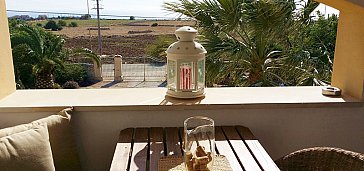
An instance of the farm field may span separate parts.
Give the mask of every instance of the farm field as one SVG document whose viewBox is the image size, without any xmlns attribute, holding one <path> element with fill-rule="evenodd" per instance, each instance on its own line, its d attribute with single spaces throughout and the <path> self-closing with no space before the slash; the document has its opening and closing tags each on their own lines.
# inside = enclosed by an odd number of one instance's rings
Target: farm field
<svg viewBox="0 0 364 171">
<path fill-rule="evenodd" d="M 103 55 L 119 55 L 131 57 L 132 56 L 143 56 L 145 47 L 149 44 L 152 44 L 160 35 L 166 35 L 174 37 L 174 31 L 179 27 L 187 25 L 192 26 L 196 23 L 192 21 L 178 21 L 156 20 L 100 20 L 100 25 L 105 29 L 101 30 L 103 44 Z M 78 20 L 72 19 L 70 20 L 64 20 L 68 24 L 72 22 L 77 22 L 79 27 L 63 27 L 63 29 L 59 31 L 53 31 L 54 34 L 65 36 L 65 46 L 69 48 L 88 48 L 95 52 L 97 51 L 97 19 L 85 20 Z M 33 21 L 32 24 L 40 23 L 44 26 L 47 21 Z M 151 26 L 155 23 L 159 24 L 153 27 Z"/>
</svg>

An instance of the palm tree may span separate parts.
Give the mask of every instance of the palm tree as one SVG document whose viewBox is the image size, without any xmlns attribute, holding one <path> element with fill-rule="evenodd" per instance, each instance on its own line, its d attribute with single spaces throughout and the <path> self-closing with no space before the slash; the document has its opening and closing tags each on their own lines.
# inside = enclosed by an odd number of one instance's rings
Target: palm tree
<svg viewBox="0 0 364 171">
<path fill-rule="evenodd" d="M 22 57 L 24 63 L 30 64 L 32 67 L 32 72 L 35 76 L 35 87 L 41 89 L 48 89 L 53 88 L 54 84 L 53 75 L 52 75 L 56 66 L 62 67 L 65 57 L 62 51 L 63 49 L 64 39 L 59 36 L 54 35 L 41 29 L 23 25 L 14 30 L 11 35 L 11 39 L 13 51 L 17 51 L 18 47 L 23 47 L 27 50 L 27 54 Z"/>
<path fill-rule="evenodd" d="M 84 56 L 89 57 L 97 62 L 98 66 L 100 65 L 100 60 L 97 55 L 89 50 L 85 49 L 78 49 L 71 51 L 65 51 L 63 47 L 64 43 L 64 39 L 49 32 L 47 32 L 40 28 L 37 28 L 25 25 L 21 25 L 13 30 L 11 35 L 11 39 L 15 66 L 19 66 L 15 68 L 21 68 L 24 66 L 31 67 L 31 71 L 35 78 L 35 88 L 42 89 L 52 89 L 54 85 L 54 79 L 53 74 L 57 66 L 63 68 L 63 64 L 66 58 L 70 56 Z M 18 73 L 21 71 L 15 71 Z"/>
<path fill-rule="evenodd" d="M 209 52 L 206 61 L 206 80 L 208 85 L 217 82 L 235 86 L 278 86 L 282 84 L 288 84 L 286 77 L 287 73 L 281 73 L 291 64 L 296 64 L 291 60 L 287 60 L 292 56 L 290 50 L 292 47 L 289 35 L 297 29 L 296 24 L 307 22 L 311 19 L 309 14 L 319 4 L 313 1 L 308 1 L 300 12 L 296 8 L 298 3 L 293 0 L 206 0 L 199 1 L 195 0 L 179 0 L 179 2 L 165 3 L 164 8 L 170 11 L 180 13 L 196 20 L 203 36 L 203 42 Z M 291 72 L 296 73 L 293 69 Z"/>
</svg>

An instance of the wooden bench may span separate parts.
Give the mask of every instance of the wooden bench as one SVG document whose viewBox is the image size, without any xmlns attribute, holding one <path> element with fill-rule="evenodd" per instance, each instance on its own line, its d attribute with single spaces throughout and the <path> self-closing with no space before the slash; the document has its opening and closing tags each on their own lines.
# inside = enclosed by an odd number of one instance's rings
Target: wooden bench
<svg viewBox="0 0 364 171">
<path fill-rule="evenodd" d="M 171 127 L 161 128 L 154 127 L 150 128 L 129 128 L 125 129 L 120 132 L 119 139 L 115 151 L 110 170 L 115 171 L 121 171 L 128 170 L 133 171 L 137 170 L 156 171 L 158 170 L 158 162 L 161 157 L 170 155 L 183 156 L 182 144 L 183 128 Z M 234 171 L 246 170 L 247 171 L 263 170 L 272 171 L 279 170 L 271 158 L 259 142 L 248 128 L 241 126 L 220 126 L 215 128 L 215 132 L 216 154 L 225 155 Z"/>
</svg>

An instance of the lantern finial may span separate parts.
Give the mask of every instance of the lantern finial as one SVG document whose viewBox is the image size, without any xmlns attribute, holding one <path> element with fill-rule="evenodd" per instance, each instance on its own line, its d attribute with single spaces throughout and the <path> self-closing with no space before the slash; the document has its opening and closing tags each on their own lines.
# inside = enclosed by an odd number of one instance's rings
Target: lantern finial
<svg viewBox="0 0 364 171">
<path fill-rule="evenodd" d="M 175 31 L 175 34 L 178 40 L 181 41 L 193 41 L 194 39 L 197 35 L 197 30 L 189 26 L 184 26 L 180 28 Z"/>
</svg>

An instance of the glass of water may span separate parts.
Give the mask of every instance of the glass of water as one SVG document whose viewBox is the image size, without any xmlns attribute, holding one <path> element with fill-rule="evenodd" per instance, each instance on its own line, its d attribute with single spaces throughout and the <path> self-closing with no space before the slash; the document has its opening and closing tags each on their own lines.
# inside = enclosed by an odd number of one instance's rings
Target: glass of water
<svg viewBox="0 0 364 171">
<path fill-rule="evenodd" d="M 187 171 L 213 171 L 213 166 L 215 151 L 215 140 L 214 121 L 207 117 L 198 116 L 194 116 L 189 118 L 184 121 L 184 135 L 185 165 Z"/>
</svg>

